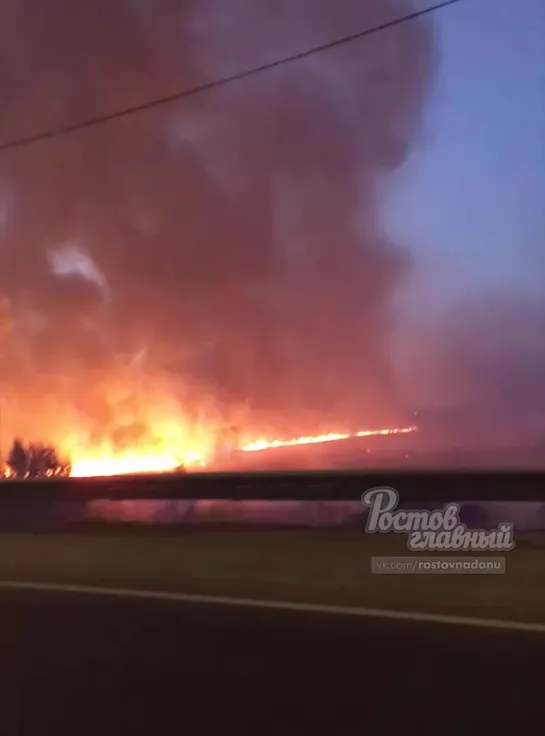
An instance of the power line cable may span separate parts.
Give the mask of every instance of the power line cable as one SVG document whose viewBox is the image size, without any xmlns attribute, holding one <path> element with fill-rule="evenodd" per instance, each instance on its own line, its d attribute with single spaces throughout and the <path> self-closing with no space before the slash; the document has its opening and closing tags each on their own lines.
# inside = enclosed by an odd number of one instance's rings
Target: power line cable
<svg viewBox="0 0 545 736">
<path fill-rule="evenodd" d="M 289 56 L 225 77 L 205 83 L 168 95 L 79 122 L 52 129 L 31 135 L 6 141 L 0 145 L 0 153 L 10 150 L 27 146 L 36 143 L 64 136 L 75 132 L 139 113 L 158 107 L 241 80 L 248 78 L 267 71 L 320 53 L 355 41 L 373 34 L 416 19 L 461 2 L 461 0 L 444 0 L 442 2 L 358 32 Z"/>
</svg>

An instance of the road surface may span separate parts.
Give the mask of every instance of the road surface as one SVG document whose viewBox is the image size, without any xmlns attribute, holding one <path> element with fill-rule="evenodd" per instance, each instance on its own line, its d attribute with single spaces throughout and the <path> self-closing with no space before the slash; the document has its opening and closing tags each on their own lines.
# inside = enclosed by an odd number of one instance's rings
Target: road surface
<svg viewBox="0 0 545 736">
<path fill-rule="evenodd" d="M 0 732 L 3 736 L 111 734 L 210 734 L 231 733 L 299 735 L 325 732 L 335 736 L 410 732 L 432 734 L 528 733 L 526 722 L 539 734 L 545 712 L 542 675 L 545 658 L 545 636 L 378 619 L 353 619 L 337 616 L 45 592 L 0 590 Z"/>
</svg>

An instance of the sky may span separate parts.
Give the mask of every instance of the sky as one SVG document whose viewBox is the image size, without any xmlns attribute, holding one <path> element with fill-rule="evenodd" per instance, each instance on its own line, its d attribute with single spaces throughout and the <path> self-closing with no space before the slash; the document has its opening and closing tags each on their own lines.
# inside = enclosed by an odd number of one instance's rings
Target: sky
<svg viewBox="0 0 545 736">
<path fill-rule="evenodd" d="M 383 208 L 385 224 L 393 239 L 407 244 L 416 256 L 414 273 L 402 300 L 405 318 L 431 316 L 481 290 L 516 289 L 526 293 L 545 295 L 545 3 L 541 0 L 467 0 L 435 13 L 434 18 L 439 39 L 441 59 L 433 94 L 429 101 L 424 139 L 395 179 Z"/>
</svg>

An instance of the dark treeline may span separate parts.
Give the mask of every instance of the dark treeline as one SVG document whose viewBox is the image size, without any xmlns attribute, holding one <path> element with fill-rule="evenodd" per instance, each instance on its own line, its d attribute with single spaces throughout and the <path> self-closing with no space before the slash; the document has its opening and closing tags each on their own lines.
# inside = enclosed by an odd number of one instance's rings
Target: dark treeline
<svg viewBox="0 0 545 736">
<path fill-rule="evenodd" d="M 26 479 L 24 478 L 66 477 L 70 475 L 70 465 L 62 461 L 54 447 L 40 443 L 28 443 L 26 446 L 22 440 L 16 438 L 13 443 L 6 459 L 4 472 L 8 477 Z"/>
</svg>

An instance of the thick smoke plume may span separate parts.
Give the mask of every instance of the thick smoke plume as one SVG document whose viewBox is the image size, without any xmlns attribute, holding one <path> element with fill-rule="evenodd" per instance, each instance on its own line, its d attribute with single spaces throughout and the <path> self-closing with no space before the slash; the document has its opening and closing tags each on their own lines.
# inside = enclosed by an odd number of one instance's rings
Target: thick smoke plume
<svg viewBox="0 0 545 736">
<path fill-rule="evenodd" d="M 307 422 L 372 424 L 391 420 L 399 408 L 389 363 L 390 299 L 411 263 L 406 250 L 383 239 L 377 204 L 384 178 L 402 164 L 417 136 L 434 64 L 432 21 L 422 18 L 342 47 L 164 107 L 3 154 L 0 160 L 0 291 L 10 299 L 6 309 L 13 317 L 3 341 L 3 391 L 19 401 L 14 429 L 52 430 L 56 421 L 73 426 L 76 413 L 97 429 L 118 421 L 128 388 L 147 391 L 155 403 L 177 401 L 196 416 L 213 410 L 230 421 L 244 415 L 287 432 Z M 3 140 L 78 121 L 252 67 L 413 11 L 411 0 L 228 0 L 96 0 L 86 5 L 65 0 L 2 0 L 0 11 L 0 131 Z"/>
</svg>

